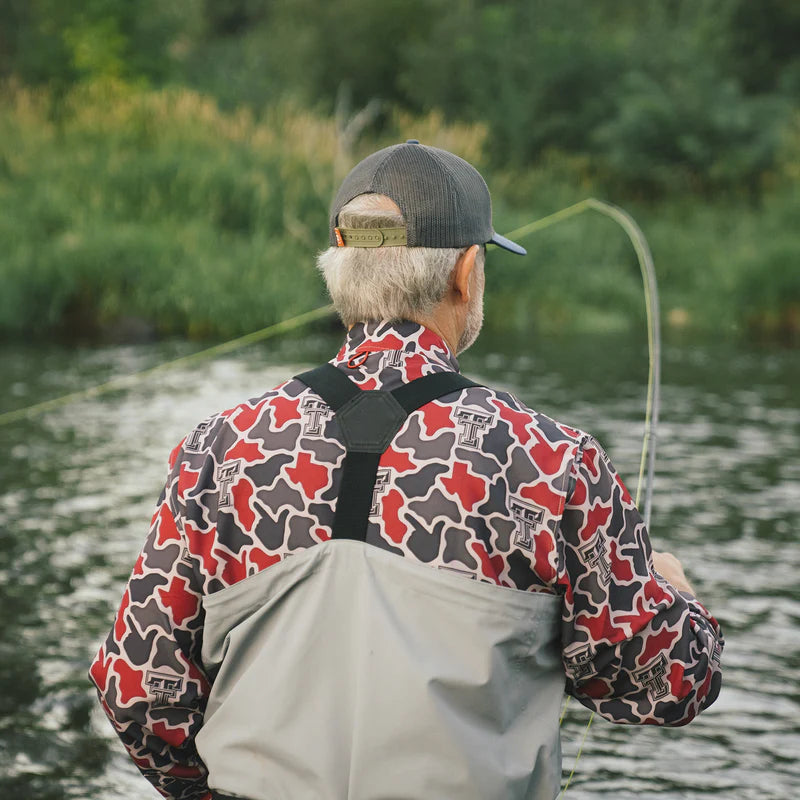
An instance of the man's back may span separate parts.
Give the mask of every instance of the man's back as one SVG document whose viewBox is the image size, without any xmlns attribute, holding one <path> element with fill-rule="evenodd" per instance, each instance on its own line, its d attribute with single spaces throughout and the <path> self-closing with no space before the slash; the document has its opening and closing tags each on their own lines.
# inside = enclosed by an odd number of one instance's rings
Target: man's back
<svg viewBox="0 0 800 800">
<path fill-rule="evenodd" d="M 695 601 L 688 602 L 651 573 L 642 544 L 643 526 L 630 498 L 599 447 L 589 437 L 523 407 L 510 395 L 477 385 L 443 396 L 410 415 L 380 459 L 365 542 L 330 541 L 345 451 L 335 416 L 319 395 L 297 379 L 200 424 L 173 453 L 170 478 L 106 655 L 103 674 L 92 672 L 99 686 L 116 673 L 131 697 L 150 695 L 172 676 L 182 687 L 173 697 L 139 708 L 118 702 L 116 719 L 134 719 L 142 749 L 152 751 L 153 733 L 167 744 L 196 747 L 212 788 L 255 799 L 298 795 L 303 785 L 318 797 L 375 798 L 403 788 L 404 796 L 479 797 L 551 798 L 558 788 L 560 758 L 557 719 L 566 668 L 570 691 L 611 720 L 683 723 L 714 697 L 710 682 L 715 624 Z M 458 369 L 443 340 L 420 325 L 407 323 L 355 325 L 334 363 L 363 389 L 390 390 L 423 375 Z M 141 630 L 154 637 L 146 664 L 137 658 Z M 667 637 L 675 645 L 666 657 L 663 645 Z"/>
</svg>

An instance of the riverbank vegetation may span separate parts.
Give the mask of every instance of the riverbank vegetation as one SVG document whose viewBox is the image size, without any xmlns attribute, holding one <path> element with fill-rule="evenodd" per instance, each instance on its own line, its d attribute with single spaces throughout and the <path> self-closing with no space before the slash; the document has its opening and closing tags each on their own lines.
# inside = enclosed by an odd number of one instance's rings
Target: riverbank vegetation
<svg viewBox="0 0 800 800">
<path fill-rule="evenodd" d="M 665 3 L 646 11 L 614 3 L 578 4 L 569 15 L 562 2 L 442 3 L 431 0 L 382 4 L 340 0 L 327 3 L 192 2 L 181 15 L 150 2 L 146 9 L 113 0 L 88 3 L 5 3 L 0 69 L 0 336 L 184 335 L 216 338 L 244 333 L 326 302 L 313 254 L 327 245 L 327 208 L 336 184 L 355 161 L 377 147 L 410 137 L 455 151 L 479 166 L 493 190 L 496 229 L 503 233 L 593 195 L 625 207 L 642 227 L 653 251 L 666 323 L 676 327 L 798 341 L 800 330 L 800 123 L 800 62 L 793 46 L 800 21 L 794 4 L 772 0 L 757 14 L 747 2 Z M 486 324 L 496 332 L 620 329 L 640 322 L 644 310 L 637 262 L 626 236 L 614 223 L 589 212 L 526 238 L 527 259 L 491 253 Z M 347 37 L 331 35 L 345 16 Z M 467 12 L 480 23 L 461 30 Z"/>
</svg>

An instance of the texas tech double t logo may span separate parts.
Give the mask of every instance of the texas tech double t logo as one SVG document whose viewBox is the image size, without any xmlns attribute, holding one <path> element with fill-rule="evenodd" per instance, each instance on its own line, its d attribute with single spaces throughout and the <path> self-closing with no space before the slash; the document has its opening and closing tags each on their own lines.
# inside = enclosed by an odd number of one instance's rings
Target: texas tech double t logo
<svg viewBox="0 0 800 800">
<path fill-rule="evenodd" d="M 387 490 L 389 481 L 390 471 L 388 468 L 378 469 L 372 495 L 372 501 L 369 513 L 369 516 L 378 516 L 381 512 L 379 505 L 379 497 Z"/>
<path fill-rule="evenodd" d="M 235 461 L 225 462 L 217 466 L 216 473 L 216 477 L 219 497 L 218 508 L 223 509 L 233 508 L 233 498 L 231 490 L 231 486 L 240 472 L 241 462 L 237 460 Z"/>
<path fill-rule="evenodd" d="M 321 436 L 323 432 L 325 421 L 333 415 L 331 408 L 322 400 L 314 397 L 308 397 L 303 402 L 301 408 L 306 416 L 306 420 L 303 431 L 304 435 L 313 436 Z"/>
<path fill-rule="evenodd" d="M 598 569 L 601 581 L 606 586 L 610 581 L 612 571 L 610 562 L 607 555 L 607 550 L 605 541 L 599 531 L 588 543 L 580 548 L 579 551 L 587 566 Z"/>
<path fill-rule="evenodd" d="M 181 677 L 155 671 L 148 670 L 146 674 L 146 684 L 150 691 L 156 698 L 158 705 L 168 705 L 171 701 L 176 699 L 183 690 L 184 683 L 184 679 Z"/>
<path fill-rule="evenodd" d="M 529 551 L 533 550 L 533 535 L 536 529 L 541 526 L 544 518 L 544 508 L 515 499 L 513 499 L 510 506 L 516 525 L 516 533 L 514 539 L 515 544 Z"/>
<path fill-rule="evenodd" d="M 184 444 L 184 449 L 186 452 L 195 453 L 200 451 L 202 439 L 210 427 L 210 421 L 204 421 L 199 424 L 187 438 Z"/>
<path fill-rule="evenodd" d="M 670 688 L 667 678 L 667 669 L 666 660 L 662 653 L 654 662 L 652 662 L 644 669 L 636 673 L 635 677 L 639 684 L 648 689 L 653 698 L 657 699 L 665 697 L 669 694 Z"/>
<path fill-rule="evenodd" d="M 480 434 L 488 428 L 492 420 L 492 415 L 488 413 L 462 407 L 458 407 L 455 412 L 455 416 L 461 428 L 461 432 L 459 433 L 458 444 L 464 447 L 475 449 L 479 447 Z"/>
</svg>

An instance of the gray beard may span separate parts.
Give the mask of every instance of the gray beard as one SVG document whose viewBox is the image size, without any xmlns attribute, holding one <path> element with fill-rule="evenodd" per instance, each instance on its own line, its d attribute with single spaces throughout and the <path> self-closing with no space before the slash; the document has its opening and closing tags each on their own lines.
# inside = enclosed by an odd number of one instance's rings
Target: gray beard
<svg viewBox="0 0 800 800">
<path fill-rule="evenodd" d="M 464 329 L 459 339 L 456 350 L 456 355 L 459 355 L 465 351 L 474 343 L 478 336 L 482 327 L 483 319 L 483 292 L 474 294 L 468 306 L 466 316 Z"/>
</svg>

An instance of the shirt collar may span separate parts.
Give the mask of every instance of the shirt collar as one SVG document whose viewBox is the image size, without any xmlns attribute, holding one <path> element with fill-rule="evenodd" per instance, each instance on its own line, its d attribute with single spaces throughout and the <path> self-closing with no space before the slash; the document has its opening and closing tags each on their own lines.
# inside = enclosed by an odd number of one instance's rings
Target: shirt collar
<svg viewBox="0 0 800 800">
<path fill-rule="evenodd" d="M 431 330 L 418 323 L 406 320 L 393 322 L 387 321 L 373 321 L 357 323 L 349 330 L 344 344 L 336 357 L 336 361 L 353 363 L 372 353 L 384 351 L 400 351 L 405 355 L 418 354 L 428 361 L 445 369 L 459 372 L 459 365 L 457 359 L 443 339 Z"/>
</svg>

